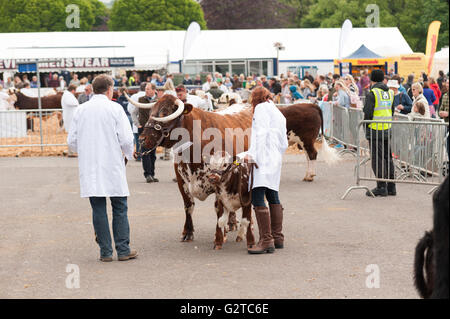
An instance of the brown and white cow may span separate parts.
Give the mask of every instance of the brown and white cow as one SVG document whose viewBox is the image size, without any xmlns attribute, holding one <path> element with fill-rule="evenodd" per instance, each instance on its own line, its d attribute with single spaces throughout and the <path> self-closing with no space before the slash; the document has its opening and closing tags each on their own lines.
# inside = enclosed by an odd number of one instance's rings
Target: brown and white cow
<svg viewBox="0 0 450 319">
<path fill-rule="evenodd" d="M 234 157 L 237 151 L 241 152 L 248 149 L 250 135 L 247 130 L 247 137 L 233 135 L 231 139 L 226 139 L 226 131 L 240 128 L 244 135 L 245 130 L 251 128 L 252 120 L 252 111 L 247 108 L 237 113 L 231 114 L 222 114 L 218 112 L 209 112 L 196 108 L 189 104 L 184 104 L 178 99 L 171 95 L 165 95 L 155 103 L 145 104 L 138 103 L 129 99 L 129 102 L 140 108 L 151 108 L 150 117 L 140 137 L 140 142 L 145 148 L 150 150 L 160 146 L 168 148 L 174 147 L 174 153 L 177 153 L 176 149 L 182 148 L 186 143 L 176 146 L 184 141 L 182 136 L 177 136 L 177 129 L 182 129 L 188 133 L 191 145 L 183 150 L 183 154 L 188 153 L 187 157 L 180 156 L 181 160 L 174 161 L 174 168 L 180 193 L 184 201 L 185 221 L 181 241 L 192 241 L 194 237 L 194 229 L 192 219 L 196 198 L 203 201 L 210 195 L 215 193 L 215 189 L 207 177 L 208 169 L 207 165 L 208 159 L 204 155 L 213 155 L 215 150 L 204 151 L 206 147 L 218 137 L 223 149 L 229 150 Z M 215 205 L 216 213 L 219 219 L 223 213 L 223 204 L 216 198 Z M 214 127 L 214 131 L 221 136 L 208 135 L 207 130 Z M 221 243 L 220 232 L 216 232 L 215 243 Z M 237 149 L 238 139 L 243 141 L 242 149 Z M 248 242 L 249 246 L 255 242 Z"/>
<path fill-rule="evenodd" d="M 289 143 L 296 143 L 300 149 L 304 149 L 307 162 L 307 170 L 303 181 L 313 181 L 315 174 L 315 165 L 318 153 L 315 147 L 315 145 L 321 129 L 323 130 L 323 118 L 322 111 L 318 105 L 310 103 L 301 103 L 283 107 L 279 107 L 279 109 L 286 118 L 286 123 Z M 332 164 L 340 159 L 335 150 L 329 147 L 323 134 L 321 139 L 322 145 L 322 153 L 327 164 Z"/>
<path fill-rule="evenodd" d="M 242 241 L 246 235 L 247 242 L 247 246 L 251 247 L 255 242 L 252 230 L 251 205 L 251 197 L 249 189 L 249 178 L 251 174 L 249 164 L 245 163 L 240 163 L 226 152 L 221 152 L 213 155 L 207 165 L 207 178 L 213 186 L 215 190 L 216 199 L 223 205 L 223 214 L 218 219 L 216 227 L 216 236 L 215 249 L 221 249 L 224 242 L 226 241 L 227 223 L 230 213 L 242 209 L 242 218 L 240 219 L 238 233 L 235 241 L 239 242 Z"/>
</svg>

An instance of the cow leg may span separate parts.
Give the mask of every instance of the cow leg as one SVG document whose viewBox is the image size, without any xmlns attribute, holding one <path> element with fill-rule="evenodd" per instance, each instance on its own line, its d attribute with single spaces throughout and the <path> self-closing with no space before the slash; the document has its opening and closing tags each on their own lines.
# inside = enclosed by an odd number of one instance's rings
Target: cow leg
<svg viewBox="0 0 450 319">
<path fill-rule="evenodd" d="M 177 179 L 179 190 L 182 196 L 184 202 L 185 216 L 185 221 L 184 228 L 182 233 L 181 242 L 191 242 L 194 238 L 194 230 L 192 218 L 192 214 L 194 210 L 195 204 L 193 196 L 191 195 L 187 186 L 175 167 L 175 172 Z"/>
<path fill-rule="evenodd" d="M 307 161 L 307 171 L 305 176 L 304 181 L 312 181 L 314 180 L 314 176 L 316 176 L 315 171 L 315 167 L 317 156 L 317 152 L 314 147 L 314 143 L 312 139 L 310 143 L 304 143 L 303 146 L 305 150 L 305 154 Z"/>
<path fill-rule="evenodd" d="M 217 220 L 215 237 L 214 244 L 214 250 L 218 250 L 222 249 L 222 246 L 225 240 L 225 229 L 223 232 L 221 226 L 223 223 L 223 213 L 224 211 L 222 203 L 216 198 L 215 204 L 215 208 L 217 216 Z"/>
<path fill-rule="evenodd" d="M 250 248 L 254 245 L 255 245 L 255 240 L 252 228 L 252 218 L 251 203 L 250 205 L 243 207 L 242 208 L 242 216 L 240 228 L 236 242 L 240 236 L 241 237 L 240 242 L 246 233 L 247 247 Z"/>
</svg>

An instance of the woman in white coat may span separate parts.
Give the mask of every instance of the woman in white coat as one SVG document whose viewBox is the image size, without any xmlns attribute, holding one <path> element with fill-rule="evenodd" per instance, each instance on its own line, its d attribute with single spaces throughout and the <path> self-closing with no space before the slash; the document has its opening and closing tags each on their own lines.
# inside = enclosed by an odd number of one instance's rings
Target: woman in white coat
<svg viewBox="0 0 450 319">
<path fill-rule="evenodd" d="M 286 119 L 272 101 L 270 92 L 264 86 L 253 89 L 251 98 L 254 116 L 253 117 L 250 147 L 245 158 L 245 162 L 255 162 L 257 166 L 254 170 L 252 194 L 252 200 L 258 225 L 260 236 L 258 244 L 248 249 L 248 253 L 253 254 L 272 253 L 277 248 L 283 248 L 284 244 L 284 237 L 282 233 L 283 209 L 278 196 L 279 187 L 282 163 L 282 157 L 288 146 L 286 130 Z M 269 203 L 269 208 L 266 207 L 264 200 L 264 195 Z"/>
</svg>

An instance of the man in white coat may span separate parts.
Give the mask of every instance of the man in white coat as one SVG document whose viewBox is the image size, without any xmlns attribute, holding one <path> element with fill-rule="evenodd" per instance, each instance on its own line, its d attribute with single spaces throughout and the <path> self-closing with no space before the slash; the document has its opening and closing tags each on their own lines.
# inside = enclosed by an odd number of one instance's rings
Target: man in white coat
<svg viewBox="0 0 450 319">
<path fill-rule="evenodd" d="M 110 197 L 113 213 L 113 233 L 116 251 L 120 261 L 132 259 L 137 256 L 137 252 L 129 249 L 129 224 L 127 214 L 127 197 L 129 193 L 126 177 L 126 162 L 133 158 L 133 134 L 127 117 L 121 105 L 112 101 L 114 83 L 112 78 L 108 75 L 98 75 L 93 82 L 94 96 L 88 101 L 79 106 L 75 112 L 68 136 L 68 143 L 71 150 L 78 152 L 80 187 L 80 194 L 82 198 L 88 197 L 93 211 L 93 224 L 100 250 L 100 261 L 112 261 L 113 252 L 106 208 L 106 197 Z"/>
<path fill-rule="evenodd" d="M 63 119 L 65 131 L 68 133 L 70 130 L 70 126 L 72 121 L 73 115 L 76 109 L 79 105 L 79 103 L 75 96 L 76 86 L 72 84 L 68 86 L 68 88 L 63 94 L 61 100 L 61 104 L 63 112 Z M 75 156 L 75 152 L 74 154 L 69 148 L 69 157 Z"/>
</svg>

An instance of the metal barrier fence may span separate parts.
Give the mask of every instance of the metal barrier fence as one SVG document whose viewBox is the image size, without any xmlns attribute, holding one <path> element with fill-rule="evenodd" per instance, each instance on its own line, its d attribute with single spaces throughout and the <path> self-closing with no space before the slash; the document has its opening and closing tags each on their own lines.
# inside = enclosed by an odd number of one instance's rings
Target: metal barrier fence
<svg viewBox="0 0 450 319">
<path fill-rule="evenodd" d="M 356 186 L 349 187 L 342 197 L 344 200 L 353 189 L 364 189 L 374 196 L 367 186 L 360 185 L 360 181 L 371 181 L 387 183 L 403 183 L 429 185 L 434 186 L 429 193 L 441 184 L 448 168 L 448 158 L 445 146 L 448 135 L 448 124 L 439 120 L 425 119 L 417 119 L 405 121 L 403 116 L 396 115 L 391 122 L 373 121 L 361 121 L 358 125 L 358 135 L 368 125 L 382 125 L 387 123 L 391 126 L 390 130 L 384 131 L 367 130 L 370 135 L 366 137 L 369 142 L 369 152 L 356 152 L 357 159 L 356 168 Z M 361 145 L 358 145 L 358 150 L 362 149 Z"/>
<path fill-rule="evenodd" d="M 42 152 L 45 147 L 67 147 L 67 134 L 62 125 L 62 109 L 44 109 L 42 110 L 34 109 L 32 110 L 16 110 L 0 111 L 0 155 L 15 155 L 19 148 L 32 148 L 39 147 Z"/>
</svg>

